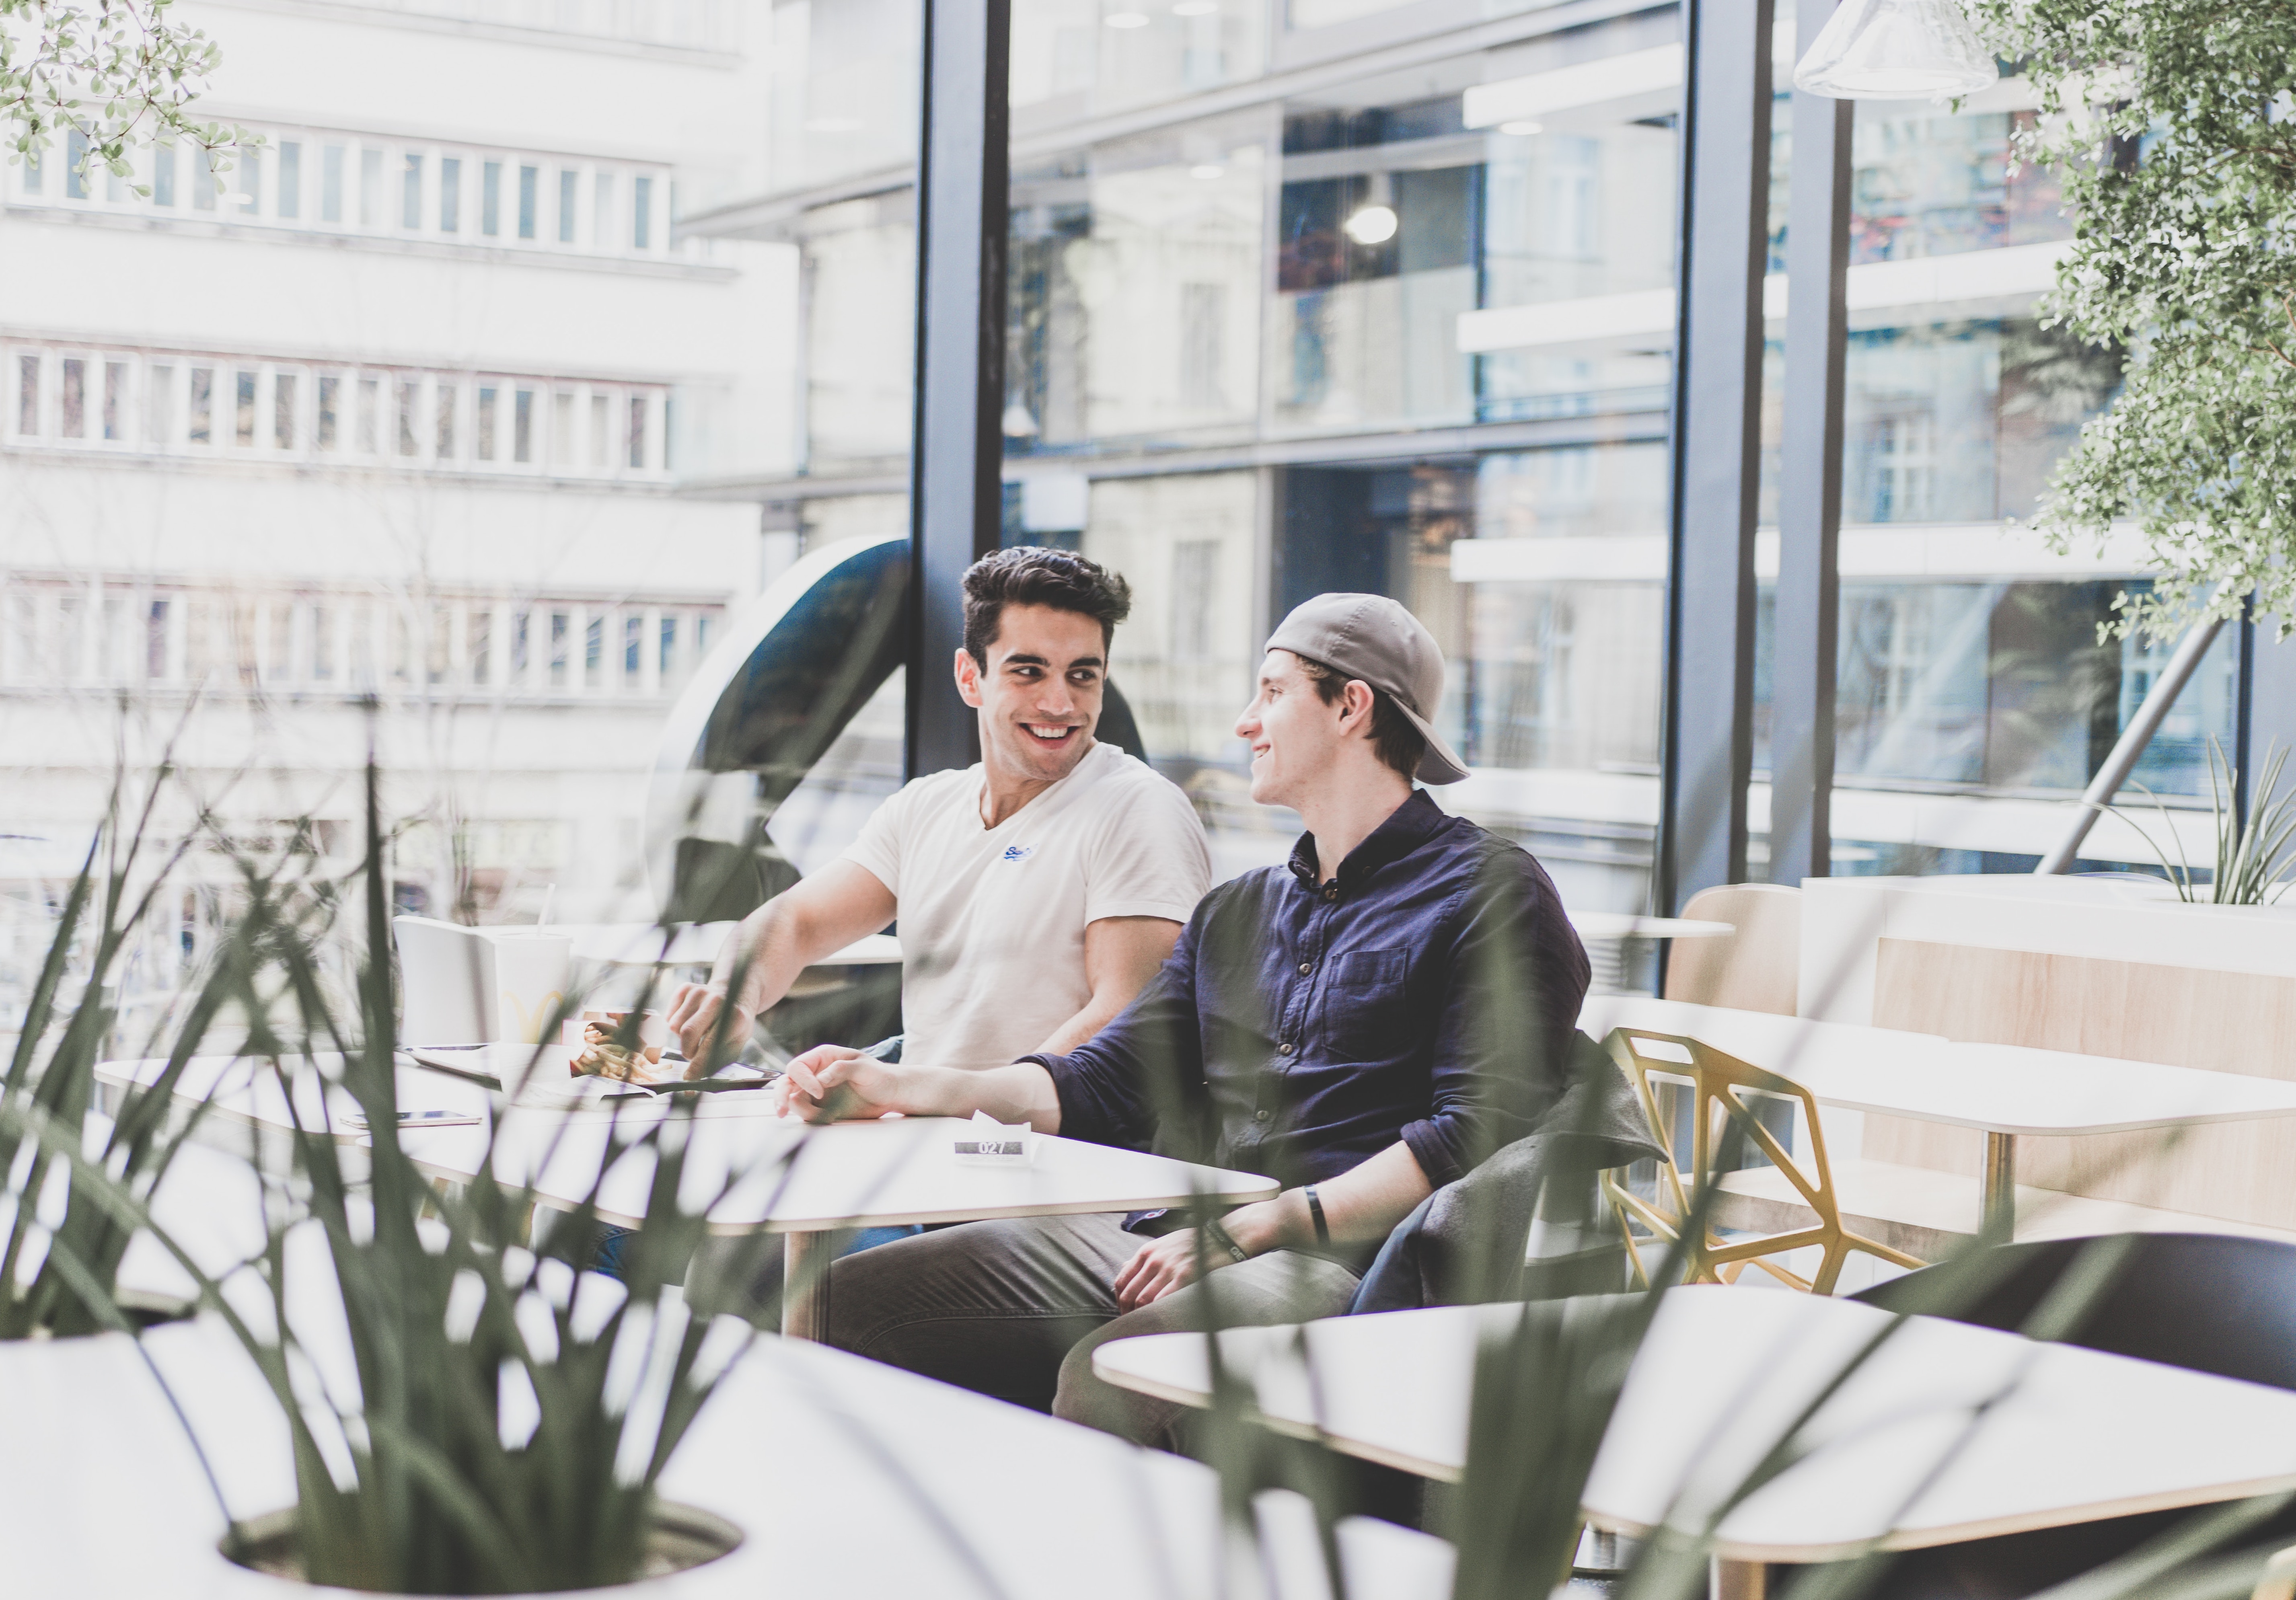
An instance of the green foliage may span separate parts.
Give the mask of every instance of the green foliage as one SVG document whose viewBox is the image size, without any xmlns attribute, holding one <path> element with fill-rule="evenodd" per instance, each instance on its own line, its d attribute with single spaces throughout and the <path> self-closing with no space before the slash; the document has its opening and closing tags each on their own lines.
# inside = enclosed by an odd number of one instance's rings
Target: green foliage
<svg viewBox="0 0 2296 1600">
<path fill-rule="evenodd" d="M 127 960 L 133 936 L 146 923 L 191 838 L 161 853 L 152 839 L 152 818 L 173 775 L 164 760 L 147 785 L 137 816 L 124 818 L 126 782 L 116 784 L 83 866 L 67 892 L 0 1089 L 0 1339 L 80 1335 L 125 1325 L 116 1285 L 119 1267 L 134 1231 L 71 1167 L 93 1134 L 103 1138 L 97 1160 L 106 1178 L 140 1202 L 157 1186 L 190 1126 L 166 1132 L 170 1092 L 246 964 L 244 944 L 231 940 L 211 965 L 177 1031 L 176 1048 L 159 1083 L 128 1098 L 116 1121 L 91 1123 L 97 1064 L 113 1031 L 116 1014 L 106 1000 Z M 62 1185 L 63 1218 L 51 1229 L 40 1218 L 57 1199 L 56 1185 Z M 78 977 L 78 1003 L 65 1005 L 66 981 Z M 42 1242 L 45 1251 L 27 1283 L 22 1275 Z"/>
<path fill-rule="evenodd" d="M 2296 854 L 2296 792 L 2278 792 L 2289 751 L 2281 748 L 2268 756 L 2261 784 L 2244 822 L 2235 806 L 2239 777 L 2212 734 L 2209 742 L 2211 803 L 2216 846 L 2211 879 L 2206 886 L 2198 884 L 2164 807 L 2146 791 L 2169 839 L 2177 843 L 2175 861 L 2152 835 L 2119 807 L 2114 808 L 2146 841 L 2183 901 L 2252 907 L 2277 902 L 2288 886 L 2282 874 Z"/>
<path fill-rule="evenodd" d="M 130 177 L 130 150 L 149 144 L 184 144 L 209 152 L 256 145 L 261 141 L 235 126 L 194 120 L 190 110 L 221 62 L 220 48 L 199 29 L 177 25 L 167 14 L 172 0 L 0 0 L 0 136 L 12 152 L 12 161 L 34 160 L 73 128 L 88 142 L 84 168 Z M 149 185 L 135 185 L 135 193 L 148 197 Z"/>
<path fill-rule="evenodd" d="M 2125 387 L 2112 409 L 2089 423 L 2059 469 L 2035 521 L 2057 547 L 2103 538 L 2116 520 L 2136 519 L 2148 541 L 2156 573 L 2151 592 L 2122 595 L 2115 630 L 2170 636 L 2197 617 L 2236 617 L 2249 595 L 2288 633 L 2296 608 L 2296 127 L 2282 98 L 2296 87 L 2296 4 L 2288 0 L 1971 0 L 1971 12 L 2003 55 L 2021 60 L 2044 103 L 2037 126 L 2019 136 L 2015 159 L 2043 161 L 2058 170 L 2075 234 L 2046 314 L 2086 343 L 2129 350 Z"/>
<path fill-rule="evenodd" d="M 700 1237 L 711 1195 L 690 1210 L 678 1203 L 692 1097 L 661 1118 L 614 1118 L 591 1182 L 568 1220 L 532 1248 L 523 1242 L 538 1192 L 491 1169 L 500 1114 L 480 1175 L 459 1186 L 439 1188 L 399 1139 L 389 900 L 375 772 L 368 770 L 366 849 L 357 878 L 347 884 L 311 872 L 245 870 L 244 901 L 171 1054 L 179 1071 L 214 1010 L 233 1005 L 248 1026 L 241 1057 L 272 1075 L 299 1120 L 318 1078 L 354 1101 L 372 1131 L 366 1173 L 346 1169 L 344 1148 L 325 1127 L 298 1127 L 291 1140 L 295 1180 L 269 1189 L 259 1253 L 221 1271 L 205 1268 L 150 1212 L 149 1185 L 81 1153 L 78 1131 L 13 1091 L 0 1102 L 0 1130 L 39 1161 L 69 1170 L 74 1197 L 119 1243 L 145 1228 L 198 1283 L 202 1308 L 221 1318 L 257 1366 L 290 1426 L 298 1488 L 291 1551 L 311 1582 L 402 1594 L 467 1595 L 552 1592 L 630 1582 L 647 1570 L 659 1476 L 750 1334 L 736 1320 L 689 1317 L 672 1283 Z M 621 1243 L 626 1284 L 586 1271 L 595 1231 L 597 1182 L 624 1157 L 652 1162 L 644 1224 Z M 119 1139 L 164 1123 L 172 1081 L 164 1081 L 122 1117 Z M 345 943 L 362 952 L 348 1011 L 329 978 Z M 102 1285 L 81 1282 L 88 1321 L 122 1325 Z M 546 1138 L 568 1139 L 575 1124 L 558 1121 Z"/>
</svg>

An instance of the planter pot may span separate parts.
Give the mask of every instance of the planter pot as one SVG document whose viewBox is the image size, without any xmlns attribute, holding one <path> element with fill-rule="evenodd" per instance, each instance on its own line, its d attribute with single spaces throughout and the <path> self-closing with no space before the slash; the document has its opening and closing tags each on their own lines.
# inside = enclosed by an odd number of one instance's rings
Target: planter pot
<svg viewBox="0 0 2296 1600">
<path fill-rule="evenodd" d="M 742 1530 L 724 1519 L 690 1506 L 659 1500 L 654 1506 L 643 1569 L 632 1583 L 652 1584 L 702 1566 L 733 1552 L 742 1542 Z M 291 1507 L 251 1519 L 241 1526 L 242 1542 L 236 1553 L 226 1548 L 226 1557 L 249 1569 L 300 1585 L 307 1585 L 297 1535 L 295 1510 Z M 589 1589 L 551 1591 L 562 1594 L 615 1594 L 628 1585 L 606 1585 Z M 331 1588 L 331 1595 L 352 1592 Z"/>
</svg>

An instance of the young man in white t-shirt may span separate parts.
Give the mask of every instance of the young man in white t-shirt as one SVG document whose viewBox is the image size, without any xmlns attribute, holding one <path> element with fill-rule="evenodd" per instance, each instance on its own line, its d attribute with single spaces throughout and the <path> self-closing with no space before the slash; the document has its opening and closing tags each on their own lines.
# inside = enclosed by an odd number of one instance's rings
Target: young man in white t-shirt
<svg viewBox="0 0 2296 1600">
<path fill-rule="evenodd" d="M 1114 627 L 1130 609 L 1123 578 L 1070 552 L 1021 546 L 980 560 L 964 576 L 965 643 L 954 658 L 955 680 L 966 704 L 978 709 L 981 763 L 914 779 L 878 809 L 848 852 L 749 915 L 721 951 L 710 983 L 679 989 L 668 1019 L 697 1071 L 746 1042 L 757 1017 L 780 1000 L 807 965 L 898 920 L 903 948 L 904 1060 L 933 1066 L 995 1069 L 1032 1052 L 1066 1053 L 1088 1039 L 1130 1002 L 1162 963 L 1210 881 L 1209 850 L 1192 806 L 1176 785 L 1117 748 L 1095 743 Z"/>
</svg>

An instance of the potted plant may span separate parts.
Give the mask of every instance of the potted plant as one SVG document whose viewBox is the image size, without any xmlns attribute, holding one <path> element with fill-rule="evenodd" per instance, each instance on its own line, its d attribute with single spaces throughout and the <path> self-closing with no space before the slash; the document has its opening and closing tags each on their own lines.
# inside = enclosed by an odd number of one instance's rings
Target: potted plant
<svg viewBox="0 0 2296 1600">
<path fill-rule="evenodd" d="M 224 1552 L 244 1565 L 308 1582 L 399 1595 L 524 1594 L 611 1586 L 701 1563 L 739 1543 L 740 1531 L 708 1514 L 660 1503 L 654 1486 L 686 1432 L 751 1334 L 739 1320 L 688 1317 L 669 1279 L 702 1230 L 706 1208 L 678 1204 L 690 1096 L 663 1117 L 617 1128 L 571 1221 L 531 1247 L 521 1237 L 537 1195 L 527 1184 L 498 1180 L 488 1163 L 455 1193 L 435 1187 L 400 1138 L 387 890 L 373 771 L 368 772 L 366 857 L 351 883 L 293 870 L 250 879 L 247 904 L 201 997 L 242 1012 L 248 1033 L 241 1055 L 277 1078 L 291 1108 L 312 1104 L 308 1073 L 365 1119 L 373 1145 L 364 1180 L 348 1173 L 329 1128 L 296 1128 L 292 1204 L 275 1188 L 260 1250 L 221 1268 L 188 1249 L 134 1184 L 82 1152 L 62 1123 L 17 1095 L 0 1104 L 0 1121 L 70 1173 L 75 1194 L 119 1236 L 147 1228 L 199 1284 L 201 1302 L 259 1372 L 291 1437 L 296 1504 L 230 1526 Z M 633 1151 L 653 1160 L 645 1222 L 620 1242 L 621 1283 L 586 1271 L 598 1179 Z M 346 1016 L 329 989 L 330 948 L 346 915 L 357 917 L 356 1014 Z M 340 1390 L 309 1381 L 332 1363 L 356 1374 Z M 170 1060 L 189 1056 L 187 1030 Z"/>
</svg>

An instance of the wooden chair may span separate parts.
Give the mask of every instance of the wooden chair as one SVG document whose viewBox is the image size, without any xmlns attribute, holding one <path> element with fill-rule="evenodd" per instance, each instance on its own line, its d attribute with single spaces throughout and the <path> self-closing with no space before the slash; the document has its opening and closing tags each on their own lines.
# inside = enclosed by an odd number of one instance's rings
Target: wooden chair
<svg viewBox="0 0 2296 1600">
<path fill-rule="evenodd" d="M 1667 999 L 1786 1015 L 1797 1014 L 1800 889 L 1780 885 L 1750 883 L 1710 887 L 1693 896 L 1679 914 L 1686 919 L 1729 923 L 1736 931 L 1729 936 L 1676 939 L 1669 948 L 1663 997 Z"/>
<path fill-rule="evenodd" d="M 1656 1144 L 1668 1153 L 1659 1164 L 1657 1192 L 1649 1200 L 1632 1192 L 1615 1171 L 1602 1174 L 1603 1189 L 1629 1240 L 1628 1256 L 1639 1282 L 1648 1284 L 1648 1268 L 1633 1246 L 1636 1226 L 1669 1246 L 1679 1239 L 1696 1198 L 1722 1177 L 1721 1159 L 1745 1147 L 1726 1136 L 1734 1126 L 1782 1172 L 1816 1218 L 1815 1226 L 1725 1239 L 1709 1227 L 1688 1249 L 1685 1283 L 1735 1283 L 1749 1263 L 1798 1291 L 1830 1294 L 1850 1252 L 1861 1251 L 1912 1269 L 1927 1263 L 1849 1231 L 1842 1224 L 1814 1096 L 1793 1080 L 1742 1062 L 1689 1038 L 1621 1026 L 1608 1036 L 1607 1047 L 1635 1085 Z M 1802 1158 L 1791 1153 L 1749 1101 L 1765 1098 L 1800 1105 L 1810 1147 Z M 1672 1092 L 1663 1110 L 1654 1077 L 1673 1092 L 1686 1087 L 1691 1096 L 1692 1149 L 1687 1187 L 1673 1139 Z M 1801 1278 L 1773 1258 L 1812 1246 L 1823 1249 L 1819 1268 L 1814 1278 Z"/>
</svg>

